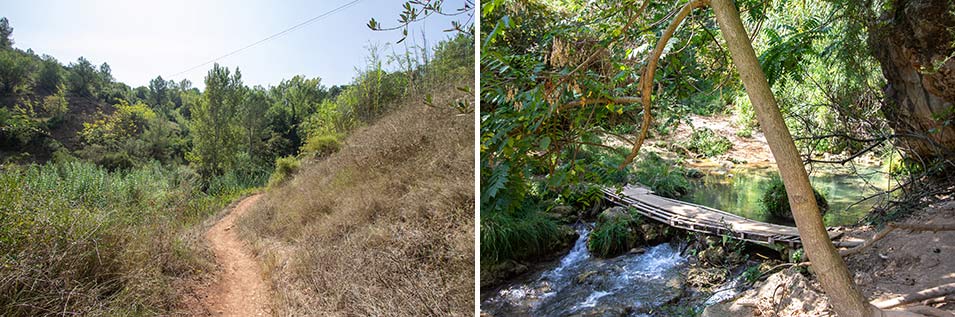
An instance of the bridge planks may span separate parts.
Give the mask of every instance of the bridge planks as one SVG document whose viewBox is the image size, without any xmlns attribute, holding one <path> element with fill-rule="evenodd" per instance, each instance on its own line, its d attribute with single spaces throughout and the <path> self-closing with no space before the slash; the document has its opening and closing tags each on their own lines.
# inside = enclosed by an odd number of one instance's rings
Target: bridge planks
<svg viewBox="0 0 955 317">
<path fill-rule="evenodd" d="M 658 196 L 648 189 L 641 186 L 625 185 L 619 193 L 613 188 L 602 188 L 609 201 L 621 206 L 634 208 L 640 214 L 657 221 L 679 228 L 691 231 L 717 235 L 728 234 L 738 239 L 763 244 L 784 244 L 794 248 L 801 245 L 797 228 L 793 227 L 766 223 L 739 216 L 717 209 Z M 830 233 L 831 238 L 836 233 Z"/>
</svg>

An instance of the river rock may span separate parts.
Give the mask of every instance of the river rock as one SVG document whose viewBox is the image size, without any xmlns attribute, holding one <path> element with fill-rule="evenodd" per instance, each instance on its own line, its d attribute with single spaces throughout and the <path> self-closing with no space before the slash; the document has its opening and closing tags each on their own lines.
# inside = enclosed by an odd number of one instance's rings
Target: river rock
<svg viewBox="0 0 955 317">
<path fill-rule="evenodd" d="M 483 288 L 489 286 L 500 284 L 505 281 L 528 271 L 528 267 L 525 265 L 513 260 L 507 260 L 496 264 L 484 266 L 482 265 L 480 277 L 481 287 Z"/>
<path fill-rule="evenodd" d="M 648 244 L 656 244 L 665 242 L 670 241 L 671 235 L 671 231 L 669 226 L 660 223 L 654 222 L 645 222 L 639 225 L 641 234 L 643 235 L 643 240 Z"/>
<path fill-rule="evenodd" d="M 628 211 L 628 210 L 622 207 L 617 206 L 615 207 L 608 208 L 601 212 L 598 218 L 598 224 L 605 222 L 613 221 L 617 221 L 621 220 L 628 221 L 632 219 L 632 215 Z"/>
<path fill-rule="evenodd" d="M 726 259 L 726 250 L 720 245 L 716 244 L 708 247 L 699 253 L 698 256 L 699 261 L 704 265 L 709 266 L 718 266 L 724 264 Z"/>
<path fill-rule="evenodd" d="M 686 177 L 691 178 L 701 178 L 705 176 L 705 175 L 701 170 L 694 168 L 690 168 L 685 172 Z"/>
<path fill-rule="evenodd" d="M 714 267 L 706 268 L 698 266 L 692 266 L 687 273 L 687 283 L 692 287 L 703 290 L 708 291 L 726 282 L 726 279 L 729 273 L 727 269 L 719 267 Z"/>
<path fill-rule="evenodd" d="M 575 229 L 566 225 L 562 225 L 557 227 L 560 232 L 559 240 L 554 242 L 550 253 L 564 253 L 573 246 L 576 240 L 579 236 Z"/>
<path fill-rule="evenodd" d="M 548 213 L 555 219 L 562 223 L 572 223 L 576 222 L 579 218 L 579 213 L 577 209 L 572 206 L 563 205 L 559 205 L 552 208 Z"/>
<path fill-rule="evenodd" d="M 588 271 L 579 275 L 578 275 L 576 280 L 578 284 L 580 284 L 584 283 L 587 279 L 588 278 L 594 274 L 598 272 L 596 271 L 590 270 L 592 271 Z"/>
</svg>

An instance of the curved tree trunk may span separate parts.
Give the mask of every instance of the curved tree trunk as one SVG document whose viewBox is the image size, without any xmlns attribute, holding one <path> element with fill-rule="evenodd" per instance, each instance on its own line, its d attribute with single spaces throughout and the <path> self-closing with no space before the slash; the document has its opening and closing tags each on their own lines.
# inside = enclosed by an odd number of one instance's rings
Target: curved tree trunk
<svg viewBox="0 0 955 317">
<path fill-rule="evenodd" d="M 891 4 L 891 9 L 883 13 L 882 18 L 870 27 L 869 44 L 880 64 L 887 83 L 885 90 L 886 101 L 881 110 L 896 133 L 920 135 L 927 139 L 903 138 L 898 144 L 909 157 L 917 159 L 952 159 L 955 152 L 955 112 L 952 107 L 955 102 L 955 48 L 953 44 L 955 25 L 955 14 L 953 2 L 946 0 L 898 0 Z"/>
<path fill-rule="evenodd" d="M 758 120 L 779 168 L 802 242 L 815 274 L 830 299 L 834 309 L 839 316 L 872 316 L 876 308 L 870 305 L 854 285 L 844 261 L 838 253 L 830 240 L 818 209 L 809 179 L 791 135 L 784 121 L 773 94 L 762 70 L 735 6 L 733 0 L 710 0 L 712 6 L 734 63 L 756 112 Z"/>
</svg>

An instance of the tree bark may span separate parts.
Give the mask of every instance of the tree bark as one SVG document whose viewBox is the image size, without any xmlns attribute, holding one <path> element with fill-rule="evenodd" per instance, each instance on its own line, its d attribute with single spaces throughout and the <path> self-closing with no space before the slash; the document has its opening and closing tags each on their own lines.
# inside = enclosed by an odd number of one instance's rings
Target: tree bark
<svg viewBox="0 0 955 317">
<path fill-rule="evenodd" d="M 837 252 L 829 237 L 818 209 L 809 179 L 791 135 L 784 121 L 773 94 L 762 70 L 735 6 L 733 0 L 711 0 L 717 21 L 725 39 L 733 61 L 756 112 L 758 121 L 778 165 L 802 242 L 814 272 L 823 288 L 829 296 L 834 309 L 839 316 L 873 316 L 877 309 L 870 305 L 854 285 L 844 261 Z"/>
<path fill-rule="evenodd" d="M 917 135 L 925 138 L 903 138 L 897 143 L 910 158 L 921 159 L 954 159 L 955 145 L 955 114 L 952 110 L 955 97 L 955 49 L 952 45 L 952 30 L 955 26 L 955 15 L 952 2 L 947 0 L 898 0 L 890 1 L 891 7 L 881 18 L 870 26 L 869 45 L 880 64 L 887 83 L 884 89 L 886 100 L 881 110 L 896 133 Z"/>
</svg>

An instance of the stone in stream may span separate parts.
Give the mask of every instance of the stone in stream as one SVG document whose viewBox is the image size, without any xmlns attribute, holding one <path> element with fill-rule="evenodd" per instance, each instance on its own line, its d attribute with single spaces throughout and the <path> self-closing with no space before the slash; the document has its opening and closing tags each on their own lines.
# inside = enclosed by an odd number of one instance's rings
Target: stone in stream
<svg viewBox="0 0 955 317">
<path fill-rule="evenodd" d="M 559 222 L 568 224 L 576 222 L 580 217 L 578 210 L 572 206 L 562 205 L 558 205 L 550 209 L 548 215 Z"/>
<path fill-rule="evenodd" d="M 700 169 L 694 168 L 689 168 L 691 169 L 687 169 L 685 175 L 689 178 L 695 178 L 695 179 L 699 178 L 703 178 L 705 175 Z"/>
</svg>

